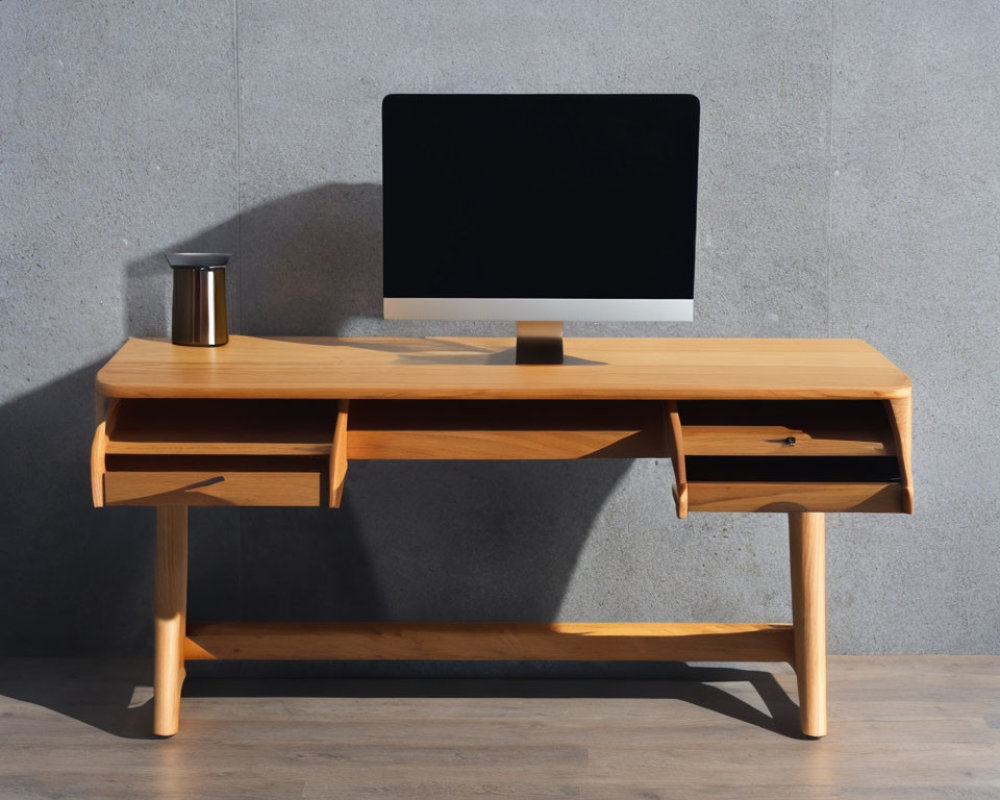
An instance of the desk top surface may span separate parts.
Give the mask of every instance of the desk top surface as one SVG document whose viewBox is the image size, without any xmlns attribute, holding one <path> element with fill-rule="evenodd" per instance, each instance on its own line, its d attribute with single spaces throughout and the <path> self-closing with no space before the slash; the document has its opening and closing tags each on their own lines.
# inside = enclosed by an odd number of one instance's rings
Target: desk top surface
<svg viewBox="0 0 1000 800">
<path fill-rule="evenodd" d="M 350 338 L 233 336 L 226 346 L 211 348 L 176 346 L 165 339 L 130 339 L 97 374 L 97 390 L 106 397 L 127 398 L 472 399 L 873 399 L 909 396 L 910 379 L 883 355 L 862 340 L 800 339 L 566 338 L 564 365 L 514 365 L 514 340 L 501 338 Z"/>
</svg>

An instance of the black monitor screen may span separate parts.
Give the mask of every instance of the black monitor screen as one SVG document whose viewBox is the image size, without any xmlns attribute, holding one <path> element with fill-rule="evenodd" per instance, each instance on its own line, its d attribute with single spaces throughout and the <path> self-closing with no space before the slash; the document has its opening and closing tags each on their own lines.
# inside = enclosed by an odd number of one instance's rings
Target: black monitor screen
<svg viewBox="0 0 1000 800">
<path fill-rule="evenodd" d="M 384 297 L 669 298 L 693 298 L 697 180 L 699 101 L 692 95 L 390 95 L 383 100 Z"/>
</svg>

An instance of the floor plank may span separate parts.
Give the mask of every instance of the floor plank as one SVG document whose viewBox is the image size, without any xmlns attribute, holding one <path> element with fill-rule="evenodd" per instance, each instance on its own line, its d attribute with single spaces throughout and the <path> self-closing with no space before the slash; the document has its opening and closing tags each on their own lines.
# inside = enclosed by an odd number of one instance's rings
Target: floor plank
<svg viewBox="0 0 1000 800">
<path fill-rule="evenodd" d="M 15 800 L 42 798 L 470 798 L 665 798 L 710 797 L 851 799 L 1000 798 L 1000 656 L 830 657 L 830 736 L 820 741 L 798 736 L 794 673 L 785 665 L 683 668 L 686 679 L 641 680 L 473 679 L 190 679 L 185 687 L 180 735 L 166 740 L 151 737 L 150 664 L 129 661 L 0 659 L 0 797 Z"/>
</svg>

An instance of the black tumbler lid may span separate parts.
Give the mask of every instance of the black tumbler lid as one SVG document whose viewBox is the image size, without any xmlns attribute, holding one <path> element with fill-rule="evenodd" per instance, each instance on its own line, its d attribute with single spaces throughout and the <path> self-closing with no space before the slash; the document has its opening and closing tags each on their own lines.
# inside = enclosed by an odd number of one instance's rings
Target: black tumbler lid
<svg viewBox="0 0 1000 800">
<path fill-rule="evenodd" d="M 172 269 L 181 267 L 188 268 L 209 269 L 222 267 L 228 264 L 231 254 L 227 253 L 170 253 L 165 256 Z"/>
</svg>

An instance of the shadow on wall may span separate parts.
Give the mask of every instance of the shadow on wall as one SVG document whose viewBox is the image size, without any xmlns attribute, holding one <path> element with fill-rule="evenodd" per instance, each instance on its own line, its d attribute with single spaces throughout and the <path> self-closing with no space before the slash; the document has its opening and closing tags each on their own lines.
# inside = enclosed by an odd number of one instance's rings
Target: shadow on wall
<svg viewBox="0 0 1000 800">
<path fill-rule="evenodd" d="M 119 507 L 97 510 L 92 507 L 89 473 L 89 452 L 94 428 L 93 385 L 100 363 L 93 363 L 0 407 L 0 424 L 6 441 L 0 455 L 0 482 L 4 495 L 0 539 L 0 655 L 149 655 L 152 648 L 153 555 L 155 515 L 152 509 Z M 317 510 L 267 510 L 254 534 L 244 536 L 240 509 L 209 508 L 191 510 L 189 603 L 192 619 L 242 619 L 244 606 L 287 609 L 294 619 L 296 606 L 331 619 L 368 619 L 381 609 L 375 583 L 350 510 L 335 515 Z"/>
<path fill-rule="evenodd" d="M 381 318 L 382 187 L 374 184 L 329 184 L 294 194 L 246 210 L 239 216 L 125 266 L 124 328 L 129 336 L 170 335 L 169 307 L 170 274 L 163 255 L 167 252 L 230 252 L 235 255 L 227 276 L 230 331 L 253 335 L 342 335 L 345 322 L 354 317 Z"/>
<path fill-rule="evenodd" d="M 630 461 L 608 459 L 576 462 L 438 463 L 354 462 L 349 472 L 343 509 L 191 509 L 189 617 L 194 620 L 554 620 L 581 549 L 604 502 L 627 471 Z M 8 442 L 0 466 L 0 480 L 9 499 L 0 537 L 0 620 L 4 653 L 30 655 L 150 654 L 154 515 L 151 509 L 91 509 L 88 472 L 94 375 L 101 364 L 94 363 L 0 408 Z M 270 202 L 126 266 L 124 323 L 128 335 L 169 335 L 170 272 L 162 252 L 217 250 L 234 252 L 234 265 L 228 276 L 232 331 L 255 334 L 334 335 L 360 316 L 377 331 L 381 294 L 381 187 L 329 185 Z"/>
<path fill-rule="evenodd" d="M 0 652 L 5 655 L 96 654 L 140 651 L 151 638 L 148 621 L 152 612 L 152 594 L 148 585 L 152 567 L 153 538 L 143 533 L 152 529 L 153 512 L 142 509 L 119 509 L 112 515 L 98 514 L 91 506 L 89 475 L 89 449 L 94 426 L 94 377 L 100 364 L 93 363 L 0 407 L 0 424 L 5 440 L 0 453 L 0 483 L 4 496 L 0 527 Z"/>
</svg>

